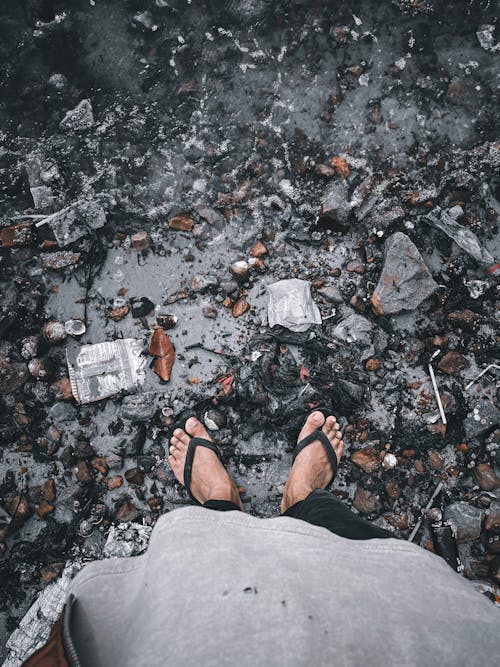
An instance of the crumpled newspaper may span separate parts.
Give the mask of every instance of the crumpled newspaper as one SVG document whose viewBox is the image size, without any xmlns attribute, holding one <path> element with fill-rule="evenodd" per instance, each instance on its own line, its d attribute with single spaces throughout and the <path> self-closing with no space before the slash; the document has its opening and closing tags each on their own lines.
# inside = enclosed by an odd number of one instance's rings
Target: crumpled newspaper
<svg viewBox="0 0 500 667">
<path fill-rule="evenodd" d="M 268 321 L 270 327 L 280 325 L 294 332 L 305 332 L 313 324 L 321 324 L 322 320 L 320 312 L 312 298 L 309 282 L 298 279 L 286 279 L 268 286 Z"/>
</svg>

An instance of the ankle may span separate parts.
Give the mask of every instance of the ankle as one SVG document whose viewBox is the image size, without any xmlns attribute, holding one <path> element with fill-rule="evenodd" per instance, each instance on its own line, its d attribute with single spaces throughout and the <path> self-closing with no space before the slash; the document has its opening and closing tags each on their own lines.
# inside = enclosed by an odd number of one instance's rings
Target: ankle
<svg viewBox="0 0 500 667">
<path fill-rule="evenodd" d="M 308 497 L 309 494 L 314 490 L 312 486 L 303 484 L 305 485 L 295 485 L 291 489 L 286 488 L 283 498 L 281 506 L 283 512 L 288 510 L 289 508 Z"/>
</svg>

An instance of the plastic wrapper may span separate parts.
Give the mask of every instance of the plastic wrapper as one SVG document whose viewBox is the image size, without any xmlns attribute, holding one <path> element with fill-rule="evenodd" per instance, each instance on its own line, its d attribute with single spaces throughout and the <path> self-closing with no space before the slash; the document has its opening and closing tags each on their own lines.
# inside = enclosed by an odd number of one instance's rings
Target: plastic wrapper
<svg viewBox="0 0 500 667">
<path fill-rule="evenodd" d="M 268 286 L 268 321 L 270 327 L 280 325 L 294 332 L 304 332 L 313 324 L 322 324 L 320 312 L 312 298 L 309 282 L 298 279 L 289 279 L 280 281 Z"/>
<path fill-rule="evenodd" d="M 119 340 L 67 349 L 67 358 L 69 374 L 73 395 L 79 403 L 87 403 L 97 401 L 114 395 L 123 391 L 133 390 L 142 385 L 145 379 L 145 369 L 146 359 L 142 354 L 142 341 L 134 339 L 117 339 Z"/>
<path fill-rule="evenodd" d="M 426 221 L 439 229 L 452 239 L 456 244 L 471 256 L 479 263 L 489 268 L 495 263 L 491 254 L 484 248 L 480 244 L 476 235 L 467 228 L 461 225 L 455 220 L 445 211 L 440 211 L 440 217 L 433 212 L 425 216 Z"/>
</svg>

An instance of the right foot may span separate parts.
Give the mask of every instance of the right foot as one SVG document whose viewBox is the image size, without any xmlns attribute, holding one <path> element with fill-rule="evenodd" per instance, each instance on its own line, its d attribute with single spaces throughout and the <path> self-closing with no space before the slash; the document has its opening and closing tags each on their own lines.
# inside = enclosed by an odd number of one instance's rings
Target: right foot
<svg viewBox="0 0 500 667">
<path fill-rule="evenodd" d="M 304 499 L 315 489 L 324 489 L 328 484 L 334 473 L 332 465 L 323 445 L 320 440 L 316 440 L 299 452 L 294 462 L 285 486 L 281 507 L 282 513 L 297 502 Z M 330 442 L 339 462 L 342 455 L 343 449 L 342 433 L 335 417 L 331 416 L 325 418 L 322 412 L 316 411 L 309 416 L 298 437 L 298 442 L 320 428 Z"/>
<path fill-rule="evenodd" d="M 228 500 L 243 509 L 237 487 L 215 453 L 208 448 L 201 446 L 196 447 L 192 466 L 190 490 L 191 494 L 202 504 L 210 500 Z M 184 484 L 184 471 L 187 451 L 189 443 L 192 437 L 198 437 L 212 441 L 203 424 L 193 417 L 186 421 L 186 430 L 178 428 L 174 432 L 170 441 L 171 445 L 169 450 L 170 454 L 168 461 L 178 481 Z"/>
</svg>

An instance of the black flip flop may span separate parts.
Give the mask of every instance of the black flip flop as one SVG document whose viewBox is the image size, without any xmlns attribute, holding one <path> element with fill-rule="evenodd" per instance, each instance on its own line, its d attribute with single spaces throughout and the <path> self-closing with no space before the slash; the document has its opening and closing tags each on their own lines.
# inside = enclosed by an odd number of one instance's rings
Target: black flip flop
<svg viewBox="0 0 500 667">
<path fill-rule="evenodd" d="M 199 505 L 201 504 L 193 495 L 190 490 L 191 482 L 192 469 L 196 447 L 201 446 L 208 448 L 216 454 L 219 460 L 223 463 L 222 456 L 217 446 L 211 441 L 205 438 L 195 437 L 189 435 L 185 429 L 186 422 L 191 417 L 187 417 L 182 423 L 176 423 L 172 428 L 172 432 L 177 428 L 182 428 L 190 438 L 187 450 L 183 474 L 184 485 L 192 500 Z"/>
<path fill-rule="evenodd" d="M 319 440 L 322 444 L 327 454 L 333 469 L 333 475 L 324 490 L 329 490 L 336 476 L 338 468 L 338 461 L 337 456 L 328 438 L 321 429 L 317 429 L 299 442 L 296 447 L 293 454 L 292 465 L 298 455 L 302 450 L 313 442 Z M 306 416 L 303 423 L 302 428 L 311 414 L 318 411 L 324 415 L 325 419 L 329 416 L 333 416 L 332 410 L 320 406 L 310 411 Z"/>
</svg>

